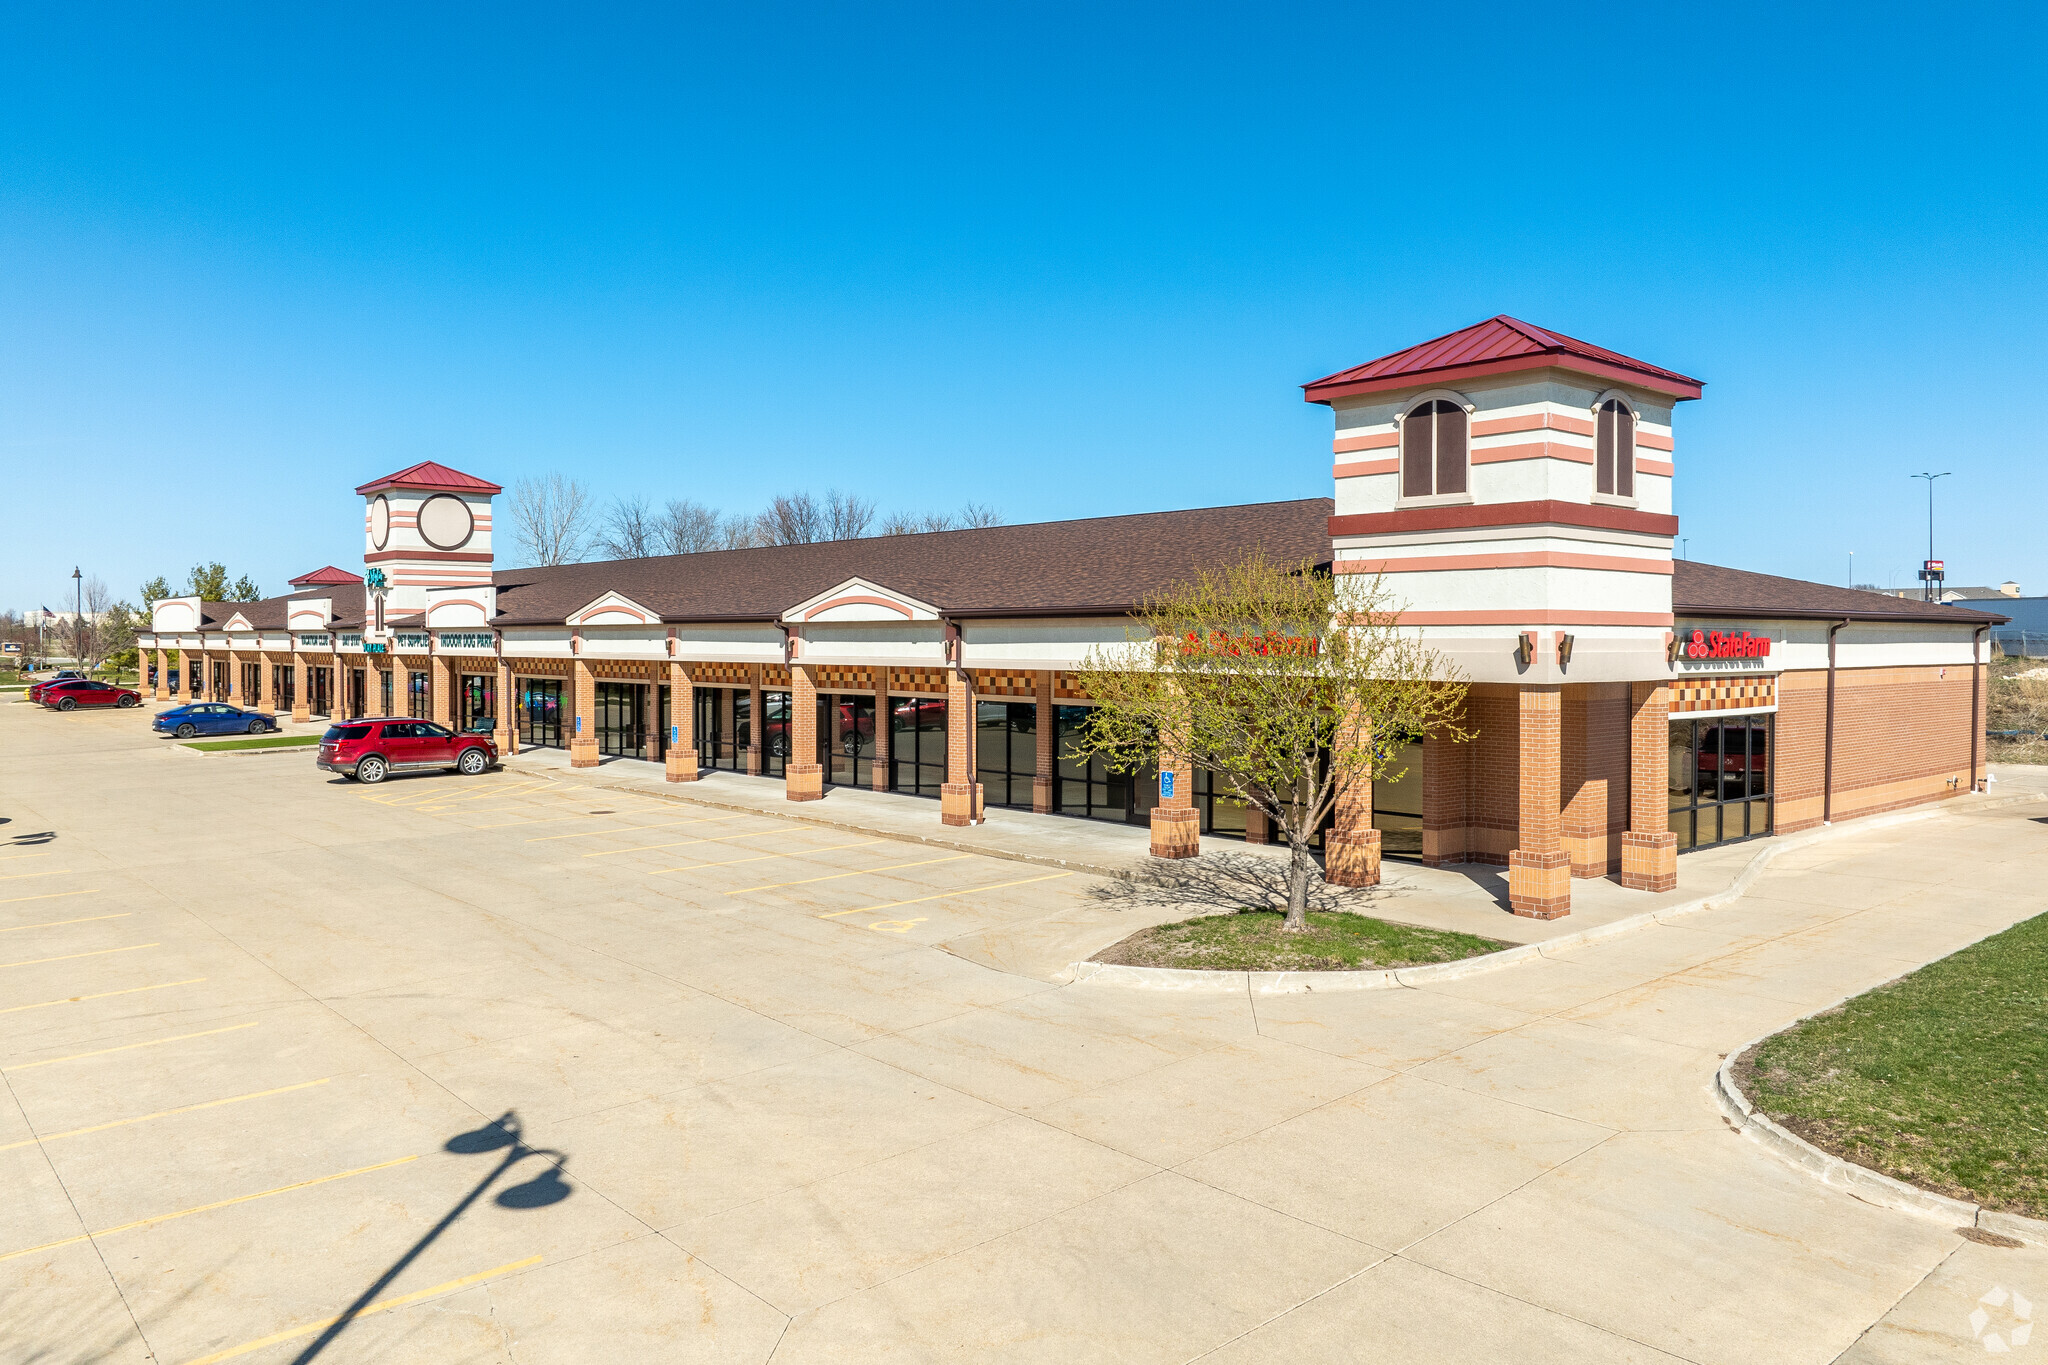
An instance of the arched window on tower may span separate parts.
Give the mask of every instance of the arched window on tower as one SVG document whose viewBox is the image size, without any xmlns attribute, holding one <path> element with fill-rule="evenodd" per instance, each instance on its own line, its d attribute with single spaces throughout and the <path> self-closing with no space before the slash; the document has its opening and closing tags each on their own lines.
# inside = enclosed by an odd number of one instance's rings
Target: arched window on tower
<svg viewBox="0 0 2048 1365">
<path fill-rule="evenodd" d="M 1596 459 L 1596 493 L 1633 498 L 1633 476 L 1635 461 L 1635 415 L 1625 401 L 1610 399 L 1601 404 L 1597 412 Z"/>
<path fill-rule="evenodd" d="M 1468 489 L 1468 416 L 1462 407 L 1449 401 L 1433 400 L 1418 405 L 1407 413 L 1402 426 L 1402 464 L 1401 491 L 1403 498 L 1467 493 Z"/>
</svg>

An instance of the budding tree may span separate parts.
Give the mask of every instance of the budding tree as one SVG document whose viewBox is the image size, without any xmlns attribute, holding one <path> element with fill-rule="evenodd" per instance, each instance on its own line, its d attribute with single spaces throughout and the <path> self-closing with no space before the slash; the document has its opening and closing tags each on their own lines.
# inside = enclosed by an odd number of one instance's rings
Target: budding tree
<svg viewBox="0 0 2048 1365">
<path fill-rule="evenodd" d="M 1100 753 L 1111 768 L 1134 771 L 1163 747 L 1183 763 L 1209 771 L 1217 793 L 1228 792 L 1265 815 L 1291 846 L 1285 930 L 1304 931 L 1310 878 L 1319 875 L 1308 845 L 1343 793 L 1402 776 L 1396 760 L 1402 743 L 1427 734 L 1470 738 L 1459 726 L 1467 686 L 1448 659 L 1399 627 L 1396 603 L 1378 577 L 1330 574 L 1308 563 L 1286 564 L 1256 552 L 1238 563 L 1204 571 L 1144 602 L 1134 613 L 1129 644 L 1092 651 L 1077 679 L 1096 706 L 1077 743 L 1077 757 Z"/>
</svg>

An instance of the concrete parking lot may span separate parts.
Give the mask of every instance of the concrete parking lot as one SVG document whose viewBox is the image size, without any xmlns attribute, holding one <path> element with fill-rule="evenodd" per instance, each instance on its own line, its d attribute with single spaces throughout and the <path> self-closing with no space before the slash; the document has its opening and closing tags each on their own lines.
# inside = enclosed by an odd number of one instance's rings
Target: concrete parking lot
<svg viewBox="0 0 2048 1365">
<path fill-rule="evenodd" d="M 1848 835 L 1784 857 L 1742 903 L 1548 960 L 1430 989 L 1256 998 L 1068 985 L 1005 967 L 986 945 L 1048 926 L 1108 943 L 1141 922 L 1094 896 L 1091 875 L 607 788 L 536 767 L 355 786 L 313 771 L 310 755 L 206 759 L 148 736 L 149 712 L 63 715 L 0 702 L 0 1177 L 0 1360 L 35 1362 L 1201 1360 L 1896 1361 L 1979 1357 L 1968 1314 L 1994 1284 L 2048 1304 L 2048 1251 L 1996 1249 L 1820 1186 L 1728 1131 L 1706 1087 L 1730 1047 L 2043 909 L 2048 833 L 2027 805 Z"/>
</svg>

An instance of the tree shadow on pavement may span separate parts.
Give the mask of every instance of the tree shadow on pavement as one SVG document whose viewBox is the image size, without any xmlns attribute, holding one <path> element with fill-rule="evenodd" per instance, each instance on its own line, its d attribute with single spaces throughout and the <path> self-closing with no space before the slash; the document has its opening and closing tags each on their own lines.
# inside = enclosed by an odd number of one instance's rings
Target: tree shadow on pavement
<svg viewBox="0 0 2048 1365">
<path fill-rule="evenodd" d="M 1286 863 L 1277 859 L 1221 850 L 1184 860 L 1156 859 L 1154 864 L 1124 871 L 1096 883 L 1089 892 L 1095 899 L 1115 909 L 1178 907 L 1193 913 L 1230 912 L 1248 908 L 1282 910 L 1287 906 Z M 1312 912 L 1342 911 L 1359 913 L 1391 893 L 1381 888 L 1352 889 L 1323 882 L 1319 870 L 1308 886 L 1308 909 Z"/>
</svg>

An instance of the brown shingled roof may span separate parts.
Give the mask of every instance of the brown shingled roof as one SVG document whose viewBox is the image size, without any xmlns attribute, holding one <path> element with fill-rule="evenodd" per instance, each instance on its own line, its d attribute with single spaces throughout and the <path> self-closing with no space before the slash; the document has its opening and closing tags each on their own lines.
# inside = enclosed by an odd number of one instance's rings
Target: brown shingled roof
<svg viewBox="0 0 2048 1365">
<path fill-rule="evenodd" d="M 1926 602 L 1683 560 L 1674 563 L 1673 595 L 1674 613 L 1745 617 L 1919 621 L 1994 625 L 2008 620 L 2003 616 L 1956 606 Z"/>
<path fill-rule="evenodd" d="M 948 615 L 1125 614 L 1141 599 L 1204 568 L 1261 548 L 1277 559 L 1326 563 L 1331 557 L 1327 526 L 1334 500 L 1314 499 L 771 547 L 495 572 L 499 624 L 557 623 L 608 591 L 618 591 L 670 621 L 774 620 L 791 607 L 856 576 L 929 603 Z"/>
</svg>

